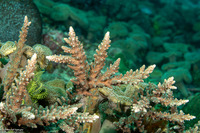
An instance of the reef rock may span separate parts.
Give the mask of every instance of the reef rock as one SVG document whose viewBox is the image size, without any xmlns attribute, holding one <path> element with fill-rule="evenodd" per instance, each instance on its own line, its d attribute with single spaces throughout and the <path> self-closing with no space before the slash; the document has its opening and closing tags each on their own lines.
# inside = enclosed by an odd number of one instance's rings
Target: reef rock
<svg viewBox="0 0 200 133">
<path fill-rule="evenodd" d="M 0 40 L 1 42 L 12 41 L 18 41 L 19 31 L 22 25 L 24 18 L 24 16 L 28 16 L 29 20 L 31 21 L 31 25 L 29 31 L 27 39 L 27 44 L 31 46 L 37 43 L 41 43 L 41 31 L 42 29 L 41 24 L 41 20 L 39 12 L 37 9 L 37 8 L 32 1 L 33 0 L 0 0 Z"/>
</svg>

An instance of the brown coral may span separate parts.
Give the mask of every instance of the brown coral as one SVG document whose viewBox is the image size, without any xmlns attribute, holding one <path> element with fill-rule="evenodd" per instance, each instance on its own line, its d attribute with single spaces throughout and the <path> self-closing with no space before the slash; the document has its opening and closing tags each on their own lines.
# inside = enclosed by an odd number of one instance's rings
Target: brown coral
<svg viewBox="0 0 200 133">
<path fill-rule="evenodd" d="M 71 56 L 59 55 L 48 56 L 46 57 L 48 60 L 57 62 L 62 63 L 68 63 L 68 67 L 69 67 L 74 70 L 74 74 L 76 78 L 71 81 L 78 87 L 77 91 L 82 92 L 80 93 L 89 94 L 87 93 L 90 89 L 94 88 L 103 87 L 107 87 L 112 88 L 112 85 L 127 84 L 136 84 L 139 82 L 144 81 L 141 79 L 144 79 L 148 77 L 149 73 L 151 73 L 155 67 L 155 65 L 153 65 L 145 69 L 145 66 L 142 66 L 139 71 L 138 69 L 134 72 L 131 70 L 124 75 L 114 76 L 115 73 L 118 72 L 119 67 L 120 59 L 116 60 L 113 65 L 111 65 L 103 75 L 101 72 L 105 64 L 105 60 L 107 56 L 107 51 L 105 51 L 109 48 L 110 40 L 109 32 L 106 33 L 102 42 L 99 46 L 97 50 L 96 49 L 97 54 L 94 55 L 94 62 L 93 62 L 89 65 L 86 59 L 85 51 L 83 50 L 83 46 L 79 41 L 72 27 L 70 27 L 69 32 L 69 39 L 65 38 L 64 40 L 71 46 L 71 48 L 63 46 L 62 49 L 67 53 L 71 54 Z"/>
<path fill-rule="evenodd" d="M 16 46 L 16 50 L 13 54 L 12 58 L 13 62 L 12 61 L 9 67 L 10 70 L 7 70 L 7 75 L 4 80 L 5 100 L 0 103 L 0 109 L 1 123 L 5 126 L 2 128 L 12 128 L 17 126 L 22 127 L 20 126 L 25 126 L 33 128 L 37 128 L 40 126 L 49 125 L 50 122 L 57 123 L 58 120 L 62 119 L 66 126 L 59 126 L 67 132 L 72 132 L 80 127 L 80 123 L 90 123 L 99 118 L 97 115 L 89 115 L 87 112 L 83 113 L 78 113 L 77 111 L 83 104 L 67 105 L 64 103 L 59 102 L 60 106 L 56 103 L 50 107 L 46 106 L 45 108 L 41 106 L 37 107 L 33 107 L 32 101 L 27 91 L 27 86 L 34 76 L 34 71 L 36 70 L 37 56 L 35 53 L 28 62 L 25 68 L 20 71 L 19 76 L 16 76 L 20 61 L 21 61 L 22 55 L 25 49 L 24 44 L 26 40 L 27 30 L 30 23 L 26 16 L 25 18 L 24 24 L 22 28 L 22 32 L 20 32 L 20 38 Z M 9 93 L 7 92 L 10 88 Z"/>
<path fill-rule="evenodd" d="M 107 98 L 109 102 L 116 104 L 125 105 L 117 107 L 112 110 L 123 113 L 128 117 L 119 117 L 116 122 L 117 116 L 115 116 L 115 120 L 114 125 L 125 132 L 131 132 L 133 123 L 137 128 L 133 130 L 142 132 L 147 131 L 150 126 L 156 126 L 156 128 L 151 127 L 154 132 L 164 131 L 167 121 L 177 122 L 177 128 L 172 130 L 176 131 L 178 128 L 181 132 L 183 129 L 183 121 L 193 119 L 196 117 L 190 115 L 186 115 L 182 112 L 178 113 L 177 107 L 188 102 L 188 100 L 179 100 L 173 98 L 173 93 L 170 89 L 177 89 L 173 85 L 175 82 L 172 77 L 157 85 L 150 83 L 143 83 L 144 81 L 154 69 L 156 65 L 151 65 L 145 69 L 145 65 L 135 71 L 131 70 L 124 75 L 115 75 L 119 68 L 118 67 L 121 59 L 117 59 L 114 64 L 109 67 L 105 73 L 100 73 L 105 64 L 105 60 L 107 56 L 107 52 L 106 51 L 109 47 L 110 42 L 109 32 L 106 33 L 102 42 L 98 47 L 94 56 L 94 62 L 88 64 L 83 46 L 79 41 L 72 27 L 70 27 L 69 32 L 69 38 L 64 39 L 71 47 L 67 47 L 63 46 L 62 49 L 70 55 L 59 55 L 47 56 L 46 58 L 51 61 L 62 63 L 66 63 L 74 72 L 75 77 L 72 81 L 76 87 L 76 91 L 80 94 L 84 95 L 83 99 L 85 106 L 85 110 L 91 112 L 89 113 L 94 113 L 100 99 L 100 94 Z M 171 111 L 162 112 L 154 108 L 160 103 L 163 107 L 169 107 Z M 120 86 L 123 84 L 126 84 L 127 86 L 125 90 L 121 90 Z M 128 107 L 128 109 L 123 109 L 124 106 Z M 131 113 L 127 110 L 131 108 Z M 163 125 L 158 125 L 160 121 Z"/>
<path fill-rule="evenodd" d="M 16 47 L 17 47 L 15 52 L 14 52 L 10 58 L 8 69 L 7 73 L 4 79 L 3 78 L 4 82 L 4 92 L 5 90 L 4 94 L 7 93 L 8 89 L 10 88 L 12 83 L 14 79 L 17 74 L 18 69 L 20 64 L 21 64 L 22 59 L 22 55 L 24 51 L 24 49 L 23 49 L 25 45 L 27 35 L 28 31 L 28 26 L 32 23 L 30 22 L 29 22 L 27 17 L 25 17 L 24 22 L 24 26 L 23 24 L 22 31 L 21 30 L 20 34 L 18 42 L 16 42 Z"/>
</svg>

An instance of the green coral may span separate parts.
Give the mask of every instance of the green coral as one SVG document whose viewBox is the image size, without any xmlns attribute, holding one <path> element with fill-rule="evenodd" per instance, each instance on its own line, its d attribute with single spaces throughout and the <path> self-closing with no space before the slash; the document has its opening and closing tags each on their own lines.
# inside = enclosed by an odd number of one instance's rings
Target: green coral
<svg viewBox="0 0 200 133">
<path fill-rule="evenodd" d="M 44 99 L 47 95 L 48 94 L 47 91 L 47 86 L 46 88 L 44 84 L 40 82 L 40 78 L 44 71 L 38 71 L 40 72 L 36 72 L 36 75 L 35 73 L 34 77 L 32 81 L 31 80 L 27 87 L 28 92 L 31 97 L 32 101 L 33 100 L 36 104 L 38 100 Z"/>
</svg>

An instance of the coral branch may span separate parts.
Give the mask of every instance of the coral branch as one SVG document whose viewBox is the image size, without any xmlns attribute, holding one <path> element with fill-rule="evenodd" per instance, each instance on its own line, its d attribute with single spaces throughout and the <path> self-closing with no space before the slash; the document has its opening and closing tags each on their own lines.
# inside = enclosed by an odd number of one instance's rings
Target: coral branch
<svg viewBox="0 0 200 133">
<path fill-rule="evenodd" d="M 62 63 L 68 63 L 68 67 L 70 67 L 73 71 L 74 69 L 74 74 L 76 78 L 77 79 L 71 81 L 76 84 L 76 85 L 80 87 L 80 90 L 78 90 L 83 92 L 88 89 L 88 84 L 86 80 L 87 80 L 87 72 L 89 68 L 88 64 L 86 60 L 86 56 L 84 51 L 83 49 L 83 45 L 79 42 L 78 38 L 75 33 L 72 27 L 70 27 L 69 30 L 69 38 L 65 38 L 64 40 L 72 47 L 70 48 L 63 46 L 62 45 L 62 50 L 63 48 L 64 52 L 69 53 L 72 55 L 70 56 L 61 56 L 63 55 L 58 56 L 56 55 L 52 56 L 48 56 L 46 57 L 48 60 L 57 62 Z"/>
<path fill-rule="evenodd" d="M 28 31 L 28 27 L 30 26 L 31 22 L 29 22 L 27 16 L 25 16 L 24 21 L 24 23 L 20 32 L 20 34 L 18 42 L 16 42 L 16 51 L 11 55 L 10 60 L 8 64 L 8 70 L 6 75 L 4 79 L 3 78 L 4 90 L 4 97 L 5 95 L 8 91 L 8 90 L 11 86 L 12 82 L 13 82 L 19 68 L 20 63 L 21 65 L 21 60 L 25 44 Z"/>
<path fill-rule="evenodd" d="M 192 116 L 188 114 L 186 115 L 181 111 L 180 110 L 180 114 L 176 113 L 172 114 L 164 112 L 165 113 L 159 112 L 160 113 L 155 113 L 157 117 L 167 120 L 171 121 L 175 121 L 183 123 L 185 120 L 190 120 L 196 118 L 195 116 Z"/>
<path fill-rule="evenodd" d="M 105 60 L 107 57 L 107 52 L 106 50 L 111 46 L 109 45 L 111 41 L 110 40 L 109 32 L 108 31 L 105 35 L 103 40 L 101 44 L 99 45 L 97 50 L 96 51 L 97 54 L 94 55 L 94 63 L 91 63 L 90 68 L 91 66 L 90 75 L 91 80 L 93 80 L 99 76 L 100 72 L 103 68 L 105 64 Z"/>
<path fill-rule="evenodd" d="M 138 71 L 138 69 L 135 71 L 131 71 L 133 70 L 128 71 L 123 77 L 118 79 L 119 80 L 118 83 L 120 80 L 120 83 L 130 84 L 135 85 L 133 84 L 138 84 L 139 82 L 143 82 L 143 79 L 146 79 L 149 75 L 149 74 L 153 72 L 153 71 L 156 66 L 157 65 L 153 65 L 149 66 L 146 70 L 145 68 L 145 65 L 143 65 Z"/>
</svg>

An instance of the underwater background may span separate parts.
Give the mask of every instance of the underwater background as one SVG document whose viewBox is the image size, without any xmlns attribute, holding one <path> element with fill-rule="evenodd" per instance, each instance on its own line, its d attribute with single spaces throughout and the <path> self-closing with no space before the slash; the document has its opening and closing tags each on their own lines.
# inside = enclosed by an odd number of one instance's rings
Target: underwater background
<svg viewBox="0 0 200 133">
<path fill-rule="evenodd" d="M 128 133 L 145 132 L 149 133 L 178 132 L 199 132 L 200 120 L 200 0 L 0 0 L 0 56 L 1 102 L 0 106 L 1 114 L 1 130 L 16 132 L 55 132 L 116 133 Z M 21 98 L 20 110 L 9 108 L 8 103 L 13 106 L 12 99 L 15 95 L 12 91 L 12 83 L 16 84 L 15 88 L 19 88 L 17 80 L 22 80 L 19 71 L 10 73 L 15 73 L 10 82 L 6 81 L 12 77 L 8 77 L 10 69 L 24 70 L 27 63 L 27 59 L 31 59 L 33 53 L 37 53 L 37 60 L 35 74 L 25 86 L 27 93 L 31 100 L 31 104 L 24 99 L 26 98 Z M 40 122 L 32 120 L 42 116 L 40 110 L 44 110 L 42 115 L 47 114 L 47 107 L 52 106 L 59 109 L 58 104 L 69 109 L 77 107 L 76 111 L 64 117 L 56 116 L 56 120 L 52 120 L 49 116 L 44 117 Z M 24 47 L 21 53 L 15 55 L 15 51 L 19 49 L 19 31 L 23 29 L 24 18 L 26 15 L 31 23 L 28 30 L 28 33 Z M 24 105 L 33 107 L 32 112 L 37 112 L 34 118 L 21 120 L 23 117 Z M 102 82 L 112 79 L 121 74 L 126 75 L 127 71 L 130 72 L 127 77 L 126 81 L 119 81 L 123 78 L 107 83 Z M 72 56 L 76 60 L 59 58 L 53 59 L 53 55 L 60 55 Z M 87 57 L 87 61 L 83 59 L 83 66 L 78 66 L 76 61 L 81 58 Z M 19 65 L 14 67 L 15 63 L 11 62 L 19 55 L 22 57 L 18 60 Z M 73 46 L 68 42 L 79 44 L 79 40 L 81 42 L 77 49 L 73 50 Z M 92 71 L 97 65 L 98 73 L 92 77 Z M 102 75 L 109 75 L 107 79 L 104 76 L 101 83 L 97 84 Z M 16 112 L 16 116 L 9 116 L 9 111 Z M 64 49 L 63 46 L 71 46 L 72 50 Z M 111 43 L 106 37 L 109 30 Z M 139 69 L 139 72 L 131 73 L 130 69 L 134 70 Z M 119 70 L 115 70 L 119 61 L 120 57 Z M 84 68 L 85 77 L 80 76 Z M 146 68 L 140 68 L 142 65 L 151 66 Z M 186 114 L 190 114 L 191 116 L 182 115 L 182 111 Z M 78 40 L 73 37 L 75 31 Z M 69 33 L 69 26 L 74 28 Z M 112 69 L 107 69 L 107 67 L 113 68 L 111 64 L 116 67 Z M 175 84 L 170 77 L 174 76 Z M 134 77 L 132 82 L 129 74 Z M 181 102 L 175 101 L 179 99 L 184 99 Z M 88 112 L 87 116 L 80 113 Z M 9 109 L 4 111 L 4 105 Z M 54 112 L 49 108 L 49 112 L 53 114 Z M 97 60 L 102 63 L 99 67 Z M 172 84 L 178 88 L 174 90 Z M 68 41 L 63 39 L 69 36 Z M 110 75 L 105 72 L 111 71 Z M 96 51 L 98 47 L 100 54 Z M 82 116 L 84 120 L 79 121 Z M 73 55 L 76 52 L 81 54 Z M 64 108 L 60 113 L 65 112 Z M 72 77 L 76 79 L 71 81 Z M 58 105 L 54 105 L 57 101 Z M 77 110 L 77 114 L 73 115 Z M 50 121 L 47 125 L 46 121 Z M 11 97 L 12 100 L 7 100 Z"/>
</svg>

